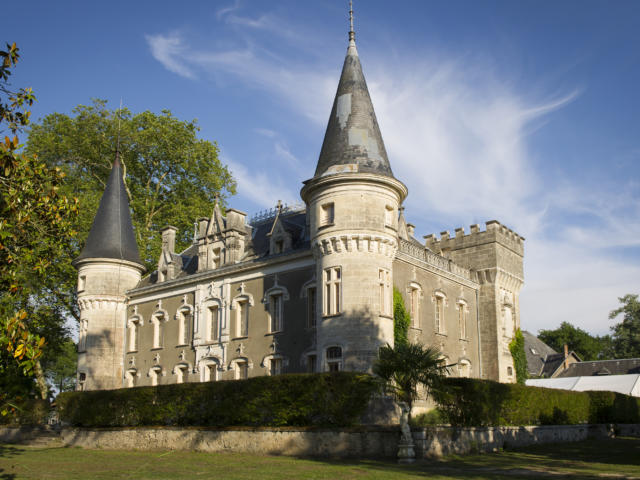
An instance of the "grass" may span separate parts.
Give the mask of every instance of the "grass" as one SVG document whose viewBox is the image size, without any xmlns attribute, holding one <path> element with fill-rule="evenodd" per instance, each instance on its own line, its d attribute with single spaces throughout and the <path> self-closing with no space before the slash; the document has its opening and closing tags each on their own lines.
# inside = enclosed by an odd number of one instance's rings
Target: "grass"
<svg viewBox="0 0 640 480">
<path fill-rule="evenodd" d="M 99 450 L 85 450 L 77 448 L 47 448 L 19 445 L 0 445 L 0 480 L 37 479 L 157 479 L 205 478 L 267 480 L 272 479 L 468 479 L 554 478 L 590 479 L 605 478 L 640 478 L 640 438 L 619 438 L 614 439 L 564 444 L 550 444 L 491 454 L 451 457 L 437 461 L 425 461 L 409 466 L 401 466 L 393 462 L 373 460 L 332 460 L 234 454 L 214 454 L 176 451 L 154 452 Z"/>
</svg>

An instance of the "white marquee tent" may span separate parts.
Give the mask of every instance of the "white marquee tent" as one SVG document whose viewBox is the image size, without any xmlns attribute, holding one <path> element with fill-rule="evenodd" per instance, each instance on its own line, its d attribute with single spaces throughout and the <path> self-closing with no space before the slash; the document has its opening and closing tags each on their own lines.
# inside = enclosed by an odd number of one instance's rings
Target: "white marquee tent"
<svg viewBox="0 0 640 480">
<path fill-rule="evenodd" d="M 637 397 L 640 397 L 640 374 L 625 374 L 620 375 L 585 376 L 544 379 L 530 379 L 526 381 L 526 385 L 539 387 L 579 391 L 608 391 L 617 392 Z"/>
</svg>

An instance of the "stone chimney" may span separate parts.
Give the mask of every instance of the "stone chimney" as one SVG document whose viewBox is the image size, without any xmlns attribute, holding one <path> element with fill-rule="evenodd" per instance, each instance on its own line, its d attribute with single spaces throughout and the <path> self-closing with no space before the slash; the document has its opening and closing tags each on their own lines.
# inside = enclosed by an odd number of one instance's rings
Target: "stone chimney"
<svg viewBox="0 0 640 480">
<path fill-rule="evenodd" d="M 175 253 L 175 243 L 177 228 L 172 226 L 166 226 L 161 230 L 162 238 L 162 249 L 164 252 Z"/>
<path fill-rule="evenodd" d="M 568 348 L 568 344 L 565 343 L 564 346 L 564 369 L 567 369 L 569 365 L 568 362 L 569 352 Z"/>
</svg>

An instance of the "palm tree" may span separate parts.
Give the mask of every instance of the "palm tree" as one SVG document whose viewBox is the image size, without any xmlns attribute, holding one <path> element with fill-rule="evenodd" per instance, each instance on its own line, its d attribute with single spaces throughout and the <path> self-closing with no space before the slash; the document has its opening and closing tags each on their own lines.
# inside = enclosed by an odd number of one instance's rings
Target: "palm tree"
<svg viewBox="0 0 640 480">
<path fill-rule="evenodd" d="M 427 347 L 419 343 L 400 343 L 392 347 L 388 345 L 380 348 L 378 359 L 373 367 L 373 371 L 381 380 L 385 391 L 393 396 L 402 408 L 404 403 L 409 417 L 414 403 L 419 394 L 418 389 L 421 384 L 428 393 L 439 388 L 442 379 L 448 372 L 448 368 L 452 365 L 447 365 L 439 350 L 433 347 Z"/>
</svg>

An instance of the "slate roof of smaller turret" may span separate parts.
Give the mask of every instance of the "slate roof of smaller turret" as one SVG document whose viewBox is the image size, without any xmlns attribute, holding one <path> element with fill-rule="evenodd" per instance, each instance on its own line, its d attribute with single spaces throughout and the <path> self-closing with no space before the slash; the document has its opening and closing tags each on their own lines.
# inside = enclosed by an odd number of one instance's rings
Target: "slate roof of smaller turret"
<svg viewBox="0 0 640 480">
<path fill-rule="evenodd" d="M 89 234 L 84 247 L 79 257 L 74 260 L 74 264 L 81 260 L 96 258 L 106 258 L 130 261 L 142 265 L 137 244 L 135 238 L 128 200 L 122 176 L 122 169 L 117 155 L 115 160 Z"/>
<path fill-rule="evenodd" d="M 392 172 L 362 69 L 355 42 L 353 32 L 350 32 L 350 41 L 324 139 L 314 177 L 318 177 L 331 173 L 337 173 L 341 171 L 353 171 L 378 174 L 394 177 Z"/>
</svg>

